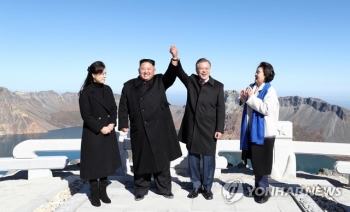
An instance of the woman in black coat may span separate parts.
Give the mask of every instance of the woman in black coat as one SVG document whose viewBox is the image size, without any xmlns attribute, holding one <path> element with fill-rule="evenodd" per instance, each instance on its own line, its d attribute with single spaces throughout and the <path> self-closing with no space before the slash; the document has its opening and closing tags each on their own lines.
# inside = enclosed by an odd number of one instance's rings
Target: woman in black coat
<svg viewBox="0 0 350 212">
<path fill-rule="evenodd" d="M 121 165 L 121 161 L 116 134 L 114 128 L 116 124 L 117 112 L 117 108 L 112 90 L 109 86 L 104 84 L 106 76 L 106 71 L 104 63 L 100 61 L 96 61 L 89 66 L 87 76 L 83 85 L 79 93 L 79 104 L 81 116 L 84 122 L 81 144 L 81 152 L 80 175 L 82 179 L 88 179 L 90 183 L 91 197 L 91 203 L 95 206 L 101 206 L 100 199 L 105 203 L 111 203 L 111 201 L 108 197 L 106 192 L 107 182 L 107 176 L 114 174 Z"/>
</svg>

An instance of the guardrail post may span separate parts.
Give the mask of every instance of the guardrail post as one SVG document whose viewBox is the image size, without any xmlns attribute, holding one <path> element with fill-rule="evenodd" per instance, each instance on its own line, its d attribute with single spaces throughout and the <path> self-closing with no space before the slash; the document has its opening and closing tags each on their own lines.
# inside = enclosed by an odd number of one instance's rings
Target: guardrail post
<svg viewBox="0 0 350 212">
<path fill-rule="evenodd" d="M 293 150 L 292 136 L 293 134 L 292 123 L 288 121 L 279 121 L 278 124 L 278 133 L 277 133 L 274 147 L 273 166 L 271 176 L 271 178 L 276 179 L 296 179 L 296 161 L 295 154 Z"/>
</svg>

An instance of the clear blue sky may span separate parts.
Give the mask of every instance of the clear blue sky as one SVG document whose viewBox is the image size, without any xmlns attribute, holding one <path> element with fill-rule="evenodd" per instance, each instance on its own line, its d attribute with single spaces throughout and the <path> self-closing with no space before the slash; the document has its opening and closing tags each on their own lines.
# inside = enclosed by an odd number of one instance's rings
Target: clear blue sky
<svg viewBox="0 0 350 212">
<path fill-rule="evenodd" d="M 350 69 L 350 0 L 292 0 L 288 1 L 234 0 L 182 0 L 174 1 L 156 0 L 112 0 L 108 1 L 70 0 L 40 0 L 22 1 L 14 0 L 0 2 L 0 85 L 14 91 L 35 91 L 53 90 L 60 93 L 78 91 L 87 73 L 86 69 L 93 61 L 102 60 L 107 66 L 107 79 L 106 84 L 110 85 L 115 93 L 120 93 L 124 82 L 138 76 L 138 61 L 143 58 L 151 58 L 155 60 L 158 73 L 164 73 L 171 58 L 169 48 L 171 44 L 177 44 L 184 70 L 189 74 L 195 73 L 195 61 L 203 56 L 212 62 L 211 76 L 225 84 L 225 90 L 241 90 L 254 80 L 255 69 L 261 61 L 268 61 L 275 67 L 276 76 L 272 84 L 276 89 L 279 96 L 297 95 L 303 97 L 311 97 L 320 98 L 330 103 L 350 108 Z M 184 87 L 178 79 L 168 92 L 169 101 L 174 104 L 184 104 L 186 92 Z"/>
</svg>

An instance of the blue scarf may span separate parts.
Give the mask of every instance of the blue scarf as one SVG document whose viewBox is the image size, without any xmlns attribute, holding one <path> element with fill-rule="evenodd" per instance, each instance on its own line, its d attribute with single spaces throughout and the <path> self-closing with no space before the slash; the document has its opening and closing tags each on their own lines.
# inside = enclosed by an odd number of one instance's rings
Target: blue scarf
<svg viewBox="0 0 350 212">
<path fill-rule="evenodd" d="M 265 130 L 264 125 L 264 115 L 258 112 L 253 109 L 252 114 L 250 118 L 251 122 L 251 126 L 250 135 L 248 135 L 247 130 L 248 132 L 247 111 L 247 104 L 245 104 L 243 112 L 241 126 L 240 145 L 240 149 L 243 150 L 248 150 L 248 143 L 249 141 L 255 143 L 259 145 L 263 145 L 264 143 L 264 134 Z M 262 89 L 257 97 L 262 100 L 263 100 L 268 91 L 268 90 L 271 86 L 269 82 L 267 82 Z M 254 87 L 255 83 L 254 83 L 250 85 L 250 87 Z"/>
</svg>

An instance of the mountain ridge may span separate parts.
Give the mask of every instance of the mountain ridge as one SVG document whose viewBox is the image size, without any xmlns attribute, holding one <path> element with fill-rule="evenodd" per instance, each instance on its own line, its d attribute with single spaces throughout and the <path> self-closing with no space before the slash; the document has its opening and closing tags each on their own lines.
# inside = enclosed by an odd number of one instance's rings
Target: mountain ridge
<svg viewBox="0 0 350 212">
<path fill-rule="evenodd" d="M 82 122 L 79 111 L 78 98 L 78 94 L 73 92 L 57 93 L 51 90 L 47 91 L 33 92 L 12 92 L 6 88 L 0 86 L 0 135 L 38 133 L 43 133 L 52 130 L 68 127 L 82 126 Z M 293 140 L 328 142 L 350 142 L 350 111 L 343 107 L 330 104 L 320 99 L 311 97 L 305 98 L 298 96 L 288 96 L 284 97 L 279 97 L 280 109 L 280 121 L 291 121 L 293 124 Z M 239 104 L 239 92 L 235 90 L 226 90 L 224 95 L 225 105 L 225 132 L 222 139 L 239 139 L 242 112 L 242 108 Z M 172 105 L 170 107 L 176 129 L 180 128 L 181 123 L 184 112 L 184 107 L 179 105 Z M 116 103 L 119 104 L 120 94 L 115 94 Z"/>
<path fill-rule="evenodd" d="M 279 97 L 280 102 L 280 106 L 284 107 L 291 106 L 297 107 L 303 104 L 306 104 L 311 106 L 317 110 L 321 112 L 325 112 L 330 111 L 335 112 L 340 119 L 345 120 L 349 120 L 350 112 L 350 111 L 343 107 L 336 105 L 328 103 L 325 101 L 318 98 L 313 98 L 311 97 L 305 98 L 298 96 L 288 96 L 284 97 Z"/>
</svg>

